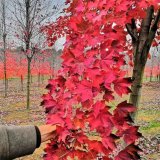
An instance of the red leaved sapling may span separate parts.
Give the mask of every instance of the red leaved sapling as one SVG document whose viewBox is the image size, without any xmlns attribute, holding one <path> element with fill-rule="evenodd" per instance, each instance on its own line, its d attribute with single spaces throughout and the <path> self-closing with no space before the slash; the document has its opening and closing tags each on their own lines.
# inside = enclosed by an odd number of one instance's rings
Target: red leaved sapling
<svg viewBox="0 0 160 160">
<path fill-rule="evenodd" d="M 145 8 L 153 2 L 135 1 L 128 1 L 120 0 L 116 1 L 96 0 L 86 0 L 82 1 L 74 0 L 73 1 L 67 0 L 68 6 L 65 10 L 66 16 L 60 17 L 57 22 L 44 28 L 44 30 L 48 36 L 48 41 L 51 46 L 57 39 L 65 35 L 66 39 L 62 56 L 63 61 L 62 66 L 55 78 L 49 81 L 47 88 L 49 90 L 48 94 L 43 95 L 43 101 L 42 103 L 45 107 L 47 115 L 47 124 L 60 124 L 57 130 L 58 136 L 57 141 L 53 141 L 46 146 L 46 154 L 44 157 L 45 160 L 64 160 L 68 159 L 89 160 L 96 160 L 100 159 L 107 160 L 137 160 L 140 158 L 138 154 L 139 149 L 134 142 L 142 135 L 138 131 L 138 127 L 133 125 L 130 115 L 132 113 L 137 109 L 131 104 L 127 103 L 126 101 L 112 107 L 110 107 L 109 103 L 116 100 L 116 94 L 119 96 L 130 93 L 131 78 L 125 78 L 126 72 L 122 71 L 122 66 L 126 63 L 124 59 L 125 55 L 122 53 L 126 47 L 126 39 L 125 24 L 129 23 L 133 17 L 137 18 L 140 14 L 145 14 Z M 157 3 L 153 1 L 155 5 Z"/>
</svg>

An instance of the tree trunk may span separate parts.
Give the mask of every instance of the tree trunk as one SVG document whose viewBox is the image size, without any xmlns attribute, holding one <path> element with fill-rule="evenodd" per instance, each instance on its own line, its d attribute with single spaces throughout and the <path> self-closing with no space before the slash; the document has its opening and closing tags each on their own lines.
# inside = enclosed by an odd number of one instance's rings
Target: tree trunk
<svg viewBox="0 0 160 160">
<path fill-rule="evenodd" d="M 9 81 L 8 77 L 6 81 L 7 83 L 6 87 L 7 85 L 7 90 L 8 92 L 9 85 Z"/>
<path fill-rule="evenodd" d="M 135 64 L 137 65 L 134 65 L 132 79 L 134 79 L 134 80 L 131 87 L 132 93 L 131 92 L 129 102 L 133 104 L 133 105 L 138 107 L 139 105 L 141 94 L 142 85 L 143 79 L 143 75 L 145 66 L 139 64 Z M 137 113 L 133 113 L 132 116 L 133 120 L 135 118 L 136 114 Z"/>
<path fill-rule="evenodd" d="M 146 76 L 146 82 L 147 80 L 147 74 Z"/>
<path fill-rule="evenodd" d="M 150 82 L 152 82 L 152 78 L 153 72 L 152 74 L 153 70 L 152 72 L 153 68 L 151 68 L 150 77 Z"/>
<path fill-rule="evenodd" d="M 155 48 L 154 51 L 152 54 L 151 63 L 151 67 L 150 78 L 150 82 L 152 82 L 153 78 L 153 74 L 154 62 L 155 52 Z"/>
<path fill-rule="evenodd" d="M 160 83 L 160 62 L 158 60 L 158 77 L 157 81 L 159 81 Z"/>
<path fill-rule="evenodd" d="M 4 96 L 7 97 L 7 68 L 6 64 L 7 66 L 6 61 L 6 56 L 7 58 L 6 53 L 6 39 L 7 35 L 6 30 L 6 5 L 4 0 L 1 2 L 2 8 L 2 21 L 3 31 L 2 29 L 3 33 L 3 46 L 4 60 L 4 86 L 5 84 L 4 91 L 4 93 L 5 91 Z"/>
<path fill-rule="evenodd" d="M 33 75 L 31 73 L 31 83 L 33 83 Z"/>
<path fill-rule="evenodd" d="M 27 109 L 31 108 L 30 107 L 30 86 L 31 72 L 31 59 L 29 58 L 27 58 L 28 62 L 28 68 L 27 81 Z"/>
<path fill-rule="evenodd" d="M 23 91 L 23 76 L 21 74 L 21 91 Z"/>
<path fill-rule="evenodd" d="M 25 25 L 26 29 L 26 33 L 27 33 L 25 42 L 26 48 L 26 53 L 30 48 L 30 20 L 29 22 L 30 18 L 30 11 L 29 13 L 30 5 L 30 0 L 26 0 L 25 3 L 26 13 L 25 17 L 26 15 L 26 27 Z M 30 88 L 31 72 L 31 64 L 32 56 L 31 58 L 28 54 L 27 56 L 28 66 L 27 82 L 27 109 L 31 108 L 30 107 Z"/>
<path fill-rule="evenodd" d="M 142 21 L 141 29 L 140 33 L 138 33 L 136 24 L 134 19 L 132 19 L 131 23 L 126 24 L 126 27 L 128 32 L 132 38 L 133 51 L 134 55 L 134 62 L 133 73 L 132 77 L 133 81 L 131 88 L 132 92 L 130 95 L 130 100 L 129 98 L 130 103 L 131 103 L 138 108 L 140 99 L 141 93 L 142 84 L 144 71 L 147 60 L 148 55 L 152 42 L 155 37 L 155 36 L 158 26 L 160 14 L 160 10 L 158 10 L 157 16 L 155 16 L 154 22 L 153 20 L 154 8 L 155 7 L 151 6 L 149 8 L 148 6 L 146 13 L 147 13 L 145 18 Z M 135 114 L 136 116 L 135 112 L 132 116 L 131 114 L 133 121 L 135 118 Z"/>
<path fill-rule="evenodd" d="M 40 71 L 38 74 L 38 88 L 40 85 Z"/>
<path fill-rule="evenodd" d="M 41 81 L 43 85 L 44 79 L 44 75 L 42 73 L 41 77 Z"/>
<path fill-rule="evenodd" d="M 7 70 L 6 70 L 6 49 L 5 49 L 5 44 L 4 44 L 4 85 L 5 85 L 5 97 L 7 97 Z M 5 43 L 5 42 L 4 42 Z"/>
</svg>

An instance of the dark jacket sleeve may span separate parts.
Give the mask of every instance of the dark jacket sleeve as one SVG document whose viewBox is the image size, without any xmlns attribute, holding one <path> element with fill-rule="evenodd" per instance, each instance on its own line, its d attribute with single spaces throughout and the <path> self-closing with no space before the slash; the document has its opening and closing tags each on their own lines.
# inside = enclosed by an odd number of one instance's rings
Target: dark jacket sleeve
<svg viewBox="0 0 160 160">
<path fill-rule="evenodd" d="M 35 126 L 0 126 L 0 160 L 12 160 L 12 159 L 26 155 L 32 154 L 36 148 L 37 142 L 37 138 Z"/>
</svg>

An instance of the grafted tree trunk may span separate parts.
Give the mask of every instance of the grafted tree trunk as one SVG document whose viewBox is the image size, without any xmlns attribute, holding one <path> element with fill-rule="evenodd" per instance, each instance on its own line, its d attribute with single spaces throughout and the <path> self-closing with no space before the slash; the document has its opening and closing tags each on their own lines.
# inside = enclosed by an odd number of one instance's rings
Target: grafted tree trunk
<svg viewBox="0 0 160 160">
<path fill-rule="evenodd" d="M 133 81 L 131 88 L 132 92 L 130 95 L 130 103 L 131 103 L 138 108 L 139 104 L 141 93 L 142 84 L 144 71 L 147 60 L 148 55 L 152 42 L 155 37 L 156 32 L 157 30 L 160 17 L 160 10 L 158 10 L 158 12 L 154 19 L 153 20 L 154 12 L 154 8 L 155 7 L 151 6 L 149 7 L 148 7 L 146 12 L 146 16 L 142 21 L 141 27 L 141 31 L 138 35 L 136 24 L 134 19 L 132 19 L 131 23 L 126 24 L 126 27 L 128 32 L 132 38 L 132 42 L 134 55 L 134 62 L 133 73 L 132 77 Z M 133 113 L 132 118 L 135 119 L 135 114 L 134 115 Z"/>
</svg>

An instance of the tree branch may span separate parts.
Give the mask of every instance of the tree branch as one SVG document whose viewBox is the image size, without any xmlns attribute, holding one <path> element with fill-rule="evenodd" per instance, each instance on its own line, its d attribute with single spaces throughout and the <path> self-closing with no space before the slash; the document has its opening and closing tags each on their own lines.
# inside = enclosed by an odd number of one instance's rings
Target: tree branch
<svg viewBox="0 0 160 160">
<path fill-rule="evenodd" d="M 151 45 L 153 40 L 155 37 L 156 32 L 158 28 L 158 24 L 160 20 L 160 9 L 159 9 L 154 21 L 154 22 L 150 30 L 148 38 L 148 45 Z"/>
<path fill-rule="evenodd" d="M 136 26 L 135 19 L 131 19 L 131 23 L 127 23 L 126 26 L 128 32 L 132 38 L 133 43 L 134 42 L 138 41 L 138 37 L 137 30 Z"/>
<path fill-rule="evenodd" d="M 131 37 L 133 39 L 131 40 L 136 40 L 136 36 L 135 38 L 131 25 L 132 24 L 127 23 L 126 26 L 127 31 Z"/>
<path fill-rule="evenodd" d="M 142 28 L 140 33 L 139 40 L 140 41 L 139 46 L 138 53 L 142 56 L 144 56 L 140 54 L 142 54 L 144 49 L 146 46 L 147 43 L 148 45 L 148 38 L 149 34 L 152 21 L 154 11 L 154 7 L 152 6 L 151 6 L 147 8 L 147 14 L 145 18 L 143 19 L 141 27 Z"/>
</svg>

